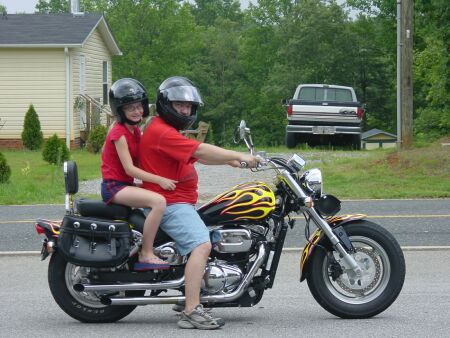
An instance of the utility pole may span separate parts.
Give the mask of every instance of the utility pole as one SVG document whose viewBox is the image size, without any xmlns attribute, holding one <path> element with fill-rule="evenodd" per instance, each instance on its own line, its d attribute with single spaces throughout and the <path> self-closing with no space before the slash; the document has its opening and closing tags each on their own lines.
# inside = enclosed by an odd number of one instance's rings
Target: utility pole
<svg viewBox="0 0 450 338">
<path fill-rule="evenodd" d="M 401 0 L 401 15 L 400 19 L 401 25 L 400 37 L 401 43 L 401 61 L 400 72 L 401 82 L 400 86 L 401 104 L 401 149 L 406 149 L 412 147 L 413 119 L 413 84 L 412 79 L 413 43 L 413 0 Z"/>
</svg>

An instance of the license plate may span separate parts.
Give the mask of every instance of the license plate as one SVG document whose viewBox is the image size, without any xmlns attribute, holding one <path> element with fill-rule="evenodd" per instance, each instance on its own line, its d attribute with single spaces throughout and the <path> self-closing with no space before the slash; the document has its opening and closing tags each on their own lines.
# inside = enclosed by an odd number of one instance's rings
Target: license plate
<svg viewBox="0 0 450 338">
<path fill-rule="evenodd" d="M 335 127 L 331 126 L 314 126 L 313 129 L 313 133 L 316 134 L 335 134 L 336 130 Z"/>
</svg>

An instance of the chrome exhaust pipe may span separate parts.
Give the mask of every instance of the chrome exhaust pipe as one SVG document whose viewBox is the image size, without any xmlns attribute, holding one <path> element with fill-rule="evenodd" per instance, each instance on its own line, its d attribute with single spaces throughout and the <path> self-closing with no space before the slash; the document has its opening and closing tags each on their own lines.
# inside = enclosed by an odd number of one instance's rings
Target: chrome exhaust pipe
<svg viewBox="0 0 450 338">
<path fill-rule="evenodd" d="M 244 278 L 236 290 L 229 294 L 223 295 L 215 295 L 201 296 L 200 301 L 203 303 L 222 303 L 236 300 L 244 293 L 257 271 L 264 261 L 266 253 L 264 242 L 259 245 L 258 255 L 252 267 L 249 272 Z M 101 301 L 106 305 L 139 305 L 162 304 L 181 304 L 185 302 L 185 296 L 159 296 L 157 297 L 103 297 Z"/>
<path fill-rule="evenodd" d="M 184 283 L 184 276 L 179 279 L 170 281 L 165 281 L 158 283 L 135 283 L 113 284 L 103 284 L 99 285 L 83 284 L 76 284 L 72 287 L 75 291 L 80 292 L 87 291 L 85 292 L 104 291 L 117 291 L 140 290 L 168 289 L 175 289 L 181 287 Z"/>
</svg>

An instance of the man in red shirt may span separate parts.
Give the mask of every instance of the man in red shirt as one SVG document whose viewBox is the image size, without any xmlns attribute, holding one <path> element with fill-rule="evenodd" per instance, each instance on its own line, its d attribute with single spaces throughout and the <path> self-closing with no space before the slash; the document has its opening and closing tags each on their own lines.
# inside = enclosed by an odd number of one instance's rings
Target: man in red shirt
<svg viewBox="0 0 450 338">
<path fill-rule="evenodd" d="M 167 207 L 160 225 L 163 230 L 176 241 L 177 247 L 181 255 L 190 255 L 185 268 L 185 308 L 178 323 L 179 328 L 215 329 L 224 325 L 224 321 L 205 311 L 200 303 L 200 289 L 206 263 L 211 250 L 211 246 L 208 229 L 195 210 L 198 194 L 197 190 L 198 178 L 194 165 L 196 161 L 205 164 L 227 164 L 239 168 L 244 161 L 250 167 L 255 167 L 257 163 L 257 158 L 251 155 L 228 150 L 186 138 L 180 134 L 179 130 L 187 129 L 195 122 L 197 109 L 203 102 L 197 89 L 190 80 L 183 77 L 176 76 L 167 79 L 159 86 L 156 103 L 158 116 L 154 117 L 144 132 L 139 151 L 140 166 L 145 171 L 177 181 L 175 190 L 167 191 L 152 183 L 144 182 L 143 187 L 161 194 L 166 198 Z"/>
</svg>

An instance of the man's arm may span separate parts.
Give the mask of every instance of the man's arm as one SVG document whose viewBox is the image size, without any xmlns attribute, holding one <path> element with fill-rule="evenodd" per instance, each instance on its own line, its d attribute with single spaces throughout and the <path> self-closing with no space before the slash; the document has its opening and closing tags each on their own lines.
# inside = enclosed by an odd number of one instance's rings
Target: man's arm
<svg viewBox="0 0 450 338">
<path fill-rule="evenodd" d="M 198 158 L 200 163 L 205 164 L 229 164 L 236 167 L 236 161 L 241 162 L 246 162 L 249 167 L 255 167 L 258 161 L 255 157 L 251 155 L 229 150 L 205 143 L 201 143 L 196 150 L 193 155 L 194 157 Z"/>
</svg>

